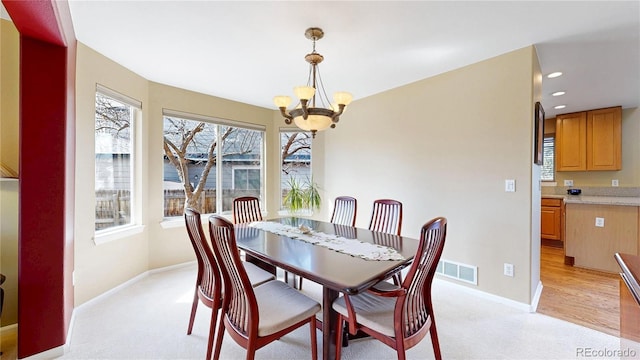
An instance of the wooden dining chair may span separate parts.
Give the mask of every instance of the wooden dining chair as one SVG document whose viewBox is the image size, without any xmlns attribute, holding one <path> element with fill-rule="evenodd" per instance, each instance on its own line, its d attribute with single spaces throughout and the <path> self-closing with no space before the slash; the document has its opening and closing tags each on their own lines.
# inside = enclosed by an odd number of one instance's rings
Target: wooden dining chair
<svg viewBox="0 0 640 360">
<path fill-rule="evenodd" d="M 198 269 L 195 290 L 187 333 L 189 336 L 192 332 L 193 326 L 197 309 L 199 302 L 212 309 L 212 314 L 209 331 L 209 338 L 207 350 L 207 359 L 211 358 L 217 314 L 222 304 L 222 279 L 219 267 L 216 261 L 211 248 L 205 237 L 201 222 L 201 217 L 200 213 L 188 207 L 184 212 L 185 221 L 188 234 L 192 245 L 196 254 Z M 259 268 L 253 264 L 249 263 L 243 263 L 250 278 L 250 283 L 254 286 L 276 279 L 274 275 Z"/>
<path fill-rule="evenodd" d="M 233 214 L 233 220 L 234 224 L 244 223 L 256 221 L 262 221 L 263 219 L 260 207 L 260 203 L 257 197 L 246 196 L 248 197 L 240 197 L 233 200 L 232 210 Z"/>
<path fill-rule="evenodd" d="M 403 212 L 403 206 L 401 202 L 393 199 L 378 199 L 373 202 L 373 206 L 372 213 L 369 225 L 369 230 L 379 232 L 391 234 L 400 235 L 401 231 Z M 399 285 L 402 281 L 401 271 L 397 271 L 393 276 L 394 284 Z"/>
<path fill-rule="evenodd" d="M 343 225 L 354 227 L 355 225 L 357 209 L 357 201 L 355 198 L 347 196 L 340 196 L 335 198 L 333 211 L 330 222 L 334 224 Z"/>
<path fill-rule="evenodd" d="M 397 359 L 405 359 L 405 351 L 416 345 L 429 333 L 436 359 L 441 359 L 441 355 L 433 310 L 431 294 L 431 288 L 437 265 L 442 253 L 445 241 L 447 228 L 447 219 L 442 217 L 437 217 L 428 222 L 422 227 L 418 248 L 413 262 L 402 284 L 386 291 L 373 288 L 366 292 L 356 295 L 345 295 L 335 300 L 332 305 L 334 310 L 339 313 L 336 335 L 336 359 L 340 359 L 342 343 L 342 325 L 346 322 L 349 333 L 354 334 L 359 330 L 397 350 Z"/>
<path fill-rule="evenodd" d="M 270 281 L 253 288 L 250 284 L 239 255 L 236 242 L 234 225 L 219 215 L 212 215 L 209 219 L 209 229 L 215 256 L 221 268 L 224 286 L 224 294 L 222 308 L 222 315 L 219 320 L 218 330 L 214 354 L 214 359 L 219 359 L 225 328 L 235 342 L 247 350 L 246 359 L 254 359 L 256 350 L 278 339 L 292 331 L 308 323 L 310 327 L 310 334 L 312 359 L 317 360 L 316 323 L 315 315 L 321 308 L 320 304 L 281 281 Z"/>
<path fill-rule="evenodd" d="M 372 213 L 369 225 L 369 230 L 399 235 L 401 234 L 401 230 L 403 211 L 403 206 L 400 201 L 389 199 L 378 199 L 373 202 L 373 206 Z"/>
</svg>

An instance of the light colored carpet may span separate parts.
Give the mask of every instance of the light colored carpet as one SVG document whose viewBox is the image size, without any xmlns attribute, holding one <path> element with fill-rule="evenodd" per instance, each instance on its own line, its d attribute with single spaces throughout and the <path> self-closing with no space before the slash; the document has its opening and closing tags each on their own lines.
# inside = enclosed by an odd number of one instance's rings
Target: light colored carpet
<svg viewBox="0 0 640 360">
<path fill-rule="evenodd" d="M 152 274 L 115 293 L 95 300 L 76 309 L 74 322 L 68 352 L 59 359 L 201 359 L 205 357 L 210 310 L 200 304 L 192 335 L 186 335 L 196 272 L 195 264 L 184 267 Z M 640 357 L 640 344 L 622 339 L 537 313 L 531 313 L 478 296 L 444 281 L 435 280 L 434 285 L 434 308 L 442 353 L 445 359 L 567 359 L 596 358 L 619 359 Z M 309 328 L 306 326 L 257 351 L 256 359 L 310 359 Z M 349 347 L 343 348 L 343 359 L 396 359 L 395 351 L 373 339 L 350 341 Z M 407 359 L 434 359 L 430 339 L 427 335 L 417 347 L 407 350 Z M 245 351 L 226 334 L 220 359 L 245 359 Z M 309 281 L 304 281 L 304 291 L 316 297 L 320 297 L 320 287 Z M 318 331 L 318 348 L 321 353 L 322 336 Z"/>
</svg>

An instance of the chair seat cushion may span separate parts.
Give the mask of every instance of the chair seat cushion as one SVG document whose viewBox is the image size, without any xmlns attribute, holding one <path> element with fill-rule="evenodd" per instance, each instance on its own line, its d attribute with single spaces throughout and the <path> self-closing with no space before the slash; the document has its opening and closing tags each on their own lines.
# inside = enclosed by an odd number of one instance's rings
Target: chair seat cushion
<svg viewBox="0 0 640 360">
<path fill-rule="evenodd" d="M 252 263 L 248 262 L 243 262 L 246 271 L 250 282 L 253 287 L 257 286 L 264 283 L 268 281 L 275 280 L 275 276 L 271 273 L 264 270 Z"/>
<path fill-rule="evenodd" d="M 375 289 L 382 291 L 391 291 L 399 289 L 399 286 L 396 285 L 390 282 L 390 280 L 384 280 L 386 281 L 381 281 L 377 283 L 373 286 Z"/>
<path fill-rule="evenodd" d="M 387 297 L 377 296 L 366 292 L 361 294 L 349 296 L 349 298 L 356 314 L 356 322 L 375 331 L 391 337 L 395 337 L 394 324 L 394 310 L 396 301 L 396 297 Z M 344 297 L 342 296 L 335 300 L 332 306 L 334 310 L 348 318 L 348 313 Z"/>
<path fill-rule="evenodd" d="M 254 292 L 257 300 L 259 312 L 259 317 L 258 336 L 266 336 L 284 329 L 316 314 L 321 308 L 320 304 L 314 300 L 304 295 L 283 282 L 279 281 L 269 281 L 254 288 Z"/>
</svg>

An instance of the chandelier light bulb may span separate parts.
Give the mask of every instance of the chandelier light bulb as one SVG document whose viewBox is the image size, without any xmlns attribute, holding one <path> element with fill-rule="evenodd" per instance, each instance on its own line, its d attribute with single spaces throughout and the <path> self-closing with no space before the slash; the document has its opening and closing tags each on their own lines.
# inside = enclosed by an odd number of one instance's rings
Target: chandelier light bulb
<svg viewBox="0 0 640 360">
<path fill-rule="evenodd" d="M 287 108 L 291 103 L 291 98 L 288 96 L 275 96 L 274 99 L 274 104 L 279 108 Z"/>
<path fill-rule="evenodd" d="M 353 97 L 350 93 L 346 92 L 336 92 L 334 95 L 334 100 L 337 104 L 344 105 L 349 105 L 351 102 Z"/>
<path fill-rule="evenodd" d="M 303 100 L 308 100 L 312 98 L 314 96 L 315 92 L 315 88 L 314 88 L 310 86 L 298 86 L 294 88 L 294 92 L 296 96 L 298 99 Z"/>
</svg>

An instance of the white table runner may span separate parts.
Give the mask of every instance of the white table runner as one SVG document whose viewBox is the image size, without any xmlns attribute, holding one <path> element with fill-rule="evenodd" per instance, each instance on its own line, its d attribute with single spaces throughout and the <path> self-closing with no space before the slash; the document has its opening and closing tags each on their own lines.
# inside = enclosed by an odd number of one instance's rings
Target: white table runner
<svg viewBox="0 0 640 360">
<path fill-rule="evenodd" d="M 393 248 L 360 241 L 356 239 L 350 239 L 335 235 L 314 231 L 303 226 L 300 228 L 276 222 L 265 221 L 251 222 L 249 226 L 266 231 L 296 239 L 344 253 L 367 260 L 404 260 L 405 258 Z"/>
</svg>

